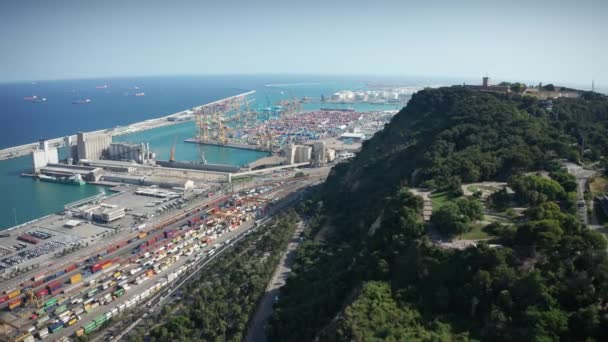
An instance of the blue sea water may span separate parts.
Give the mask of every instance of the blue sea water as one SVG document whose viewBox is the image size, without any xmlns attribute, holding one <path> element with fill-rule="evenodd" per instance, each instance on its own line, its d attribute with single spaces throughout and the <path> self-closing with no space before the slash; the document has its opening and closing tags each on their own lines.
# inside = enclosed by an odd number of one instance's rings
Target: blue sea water
<svg viewBox="0 0 608 342">
<path fill-rule="evenodd" d="M 368 77 L 279 75 L 261 75 L 257 76 L 200 76 L 158 77 L 49 81 L 0 84 L 0 148 L 34 142 L 41 138 L 54 138 L 76 133 L 114 127 L 170 114 L 251 90 L 257 91 L 251 96 L 253 109 L 266 107 L 282 100 L 306 96 L 318 98 L 322 95 L 328 96 L 337 91 L 347 89 L 353 90 L 366 89 L 368 82 L 386 83 L 415 86 L 436 84 L 451 81 L 432 79 L 379 79 Z M 64 204 L 96 194 L 107 189 L 89 185 L 81 187 L 41 182 L 18 176 L 32 168 L 30 156 L 0 161 L 0 229 L 13 226 L 60 210 Z M 262 157 L 265 153 L 221 147 L 199 146 L 182 142 L 187 138 L 194 136 L 195 130 L 194 124 L 190 122 L 117 137 L 116 141 L 148 142 L 157 153 L 159 159 L 167 159 L 174 140 L 176 141 L 176 159 L 198 161 L 203 151 L 207 162 L 235 165 L 242 165 Z M 378 110 L 399 109 L 395 106 L 361 104 L 357 105 L 330 105 L 334 107 L 352 107 L 358 110 Z M 34 95 L 47 98 L 44 102 L 30 102 L 22 99 Z M 303 108 L 308 111 L 324 106 L 318 103 L 306 103 Z M 72 101 L 91 99 L 89 104 L 72 104 Z M 146 96 L 133 96 L 139 92 L 144 92 Z M 107 84 L 105 89 L 95 88 Z"/>
</svg>

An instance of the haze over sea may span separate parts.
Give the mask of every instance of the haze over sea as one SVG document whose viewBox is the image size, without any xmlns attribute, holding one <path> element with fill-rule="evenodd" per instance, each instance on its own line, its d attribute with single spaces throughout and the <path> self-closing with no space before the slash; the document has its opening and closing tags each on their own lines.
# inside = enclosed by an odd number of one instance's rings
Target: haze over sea
<svg viewBox="0 0 608 342">
<path fill-rule="evenodd" d="M 339 90 L 367 88 L 367 83 L 397 84 L 405 86 L 413 86 L 458 83 L 462 80 L 449 80 L 404 78 L 394 79 L 363 77 L 274 75 L 260 76 L 190 76 L 100 79 L 25 82 L 0 85 L 0 148 L 34 142 L 42 138 L 53 138 L 74 134 L 79 131 L 90 131 L 126 125 L 143 120 L 160 117 L 251 90 L 257 90 L 253 97 L 252 109 L 263 108 L 280 100 L 306 96 L 317 98 L 322 94 L 327 96 Z M 10 227 L 61 210 L 64 204 L 108 190 L 103 187 L 87 185 L 81 187 L 42 182 L 18 176 L 23 172 L 30 171 L 31 162 L 28 156 L 0 162 L 0 188 L 4 194 L 0 198 L 0 229 Z M 192 122 L 188 122 L 118 137 L 114 140 L 137 142 L 149 142 L 152 149 L 156 150 L 158 159 L 167 159 L 173 140 L 177 141 L 176 160 L 200 160 L 196 145 L 183 143 L 184 139 L 194 136 L 196 130 Z M 262 157 L 265 153 L 218 147 L 203 147 L 207 162 L 237 165 L 242 165 Z M 352 106 L 358 110 L 380 110 L 399 109 L 395 106 L 361 104 Z M 35 95 L 48 100 L 34 103 L 23 98 Z M 320 103 L 304 104 L 305 111 L 319 108 Z M 89 104 L 72 104 L 72 101 L 91 99 Z M 349 107 L 346 105 L 332 105 L 332 107 Z M 146 96 L 134 96 L 142 91 Z M 109 87 L 100 89 L 95 87 L 105 85 Z"/>
</svg>

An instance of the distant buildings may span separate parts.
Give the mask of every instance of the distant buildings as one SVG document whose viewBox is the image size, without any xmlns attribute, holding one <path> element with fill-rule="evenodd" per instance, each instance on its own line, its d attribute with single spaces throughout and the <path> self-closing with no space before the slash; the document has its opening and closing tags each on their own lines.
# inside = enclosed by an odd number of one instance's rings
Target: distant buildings
<svg viewBox="0 0 608 342">
<path fill-rule="evenodd" d="M 503 83 L 503 85 L 491 85 L 489 77 L 482 77 L 482 85 L 465 85 L 466 88 L 477 91 L 507 94 L 515 92 L 524 95 L 530 95 L 545 100 L 565 97 L 568 98 L 576 98 L 580 96 L 580 92 L 577 90 L 564 87 L 549 85 L 543 87 L 541 83 L 536 87 L 522 85 L 522 91 L 511 91 L 511 85 L 507 83 Z"/>
</svg>

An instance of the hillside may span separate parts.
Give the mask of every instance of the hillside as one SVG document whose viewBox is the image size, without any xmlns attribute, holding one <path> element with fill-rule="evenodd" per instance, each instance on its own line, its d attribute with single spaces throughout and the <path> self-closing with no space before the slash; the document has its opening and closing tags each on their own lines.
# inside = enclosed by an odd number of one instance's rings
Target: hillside
<svg viewBox="0 0 608 342">
<path fill-rule="evenodd" d="M 313 218 L 313 231 L 299 252 L 292 277 L 282 292 L 271 323 L 270 336 L 273 341 L 334 341 L 473 340 L 496 341 L 605 340 L 608 336 L 608 272 L 605 238 L 597 232 L 588 230 L 572 215 L 571 200 L 567 195 L 571 181 L 559 169 L 558 159 L 594 161 L 608 154 L 608 98 L 588 92 L 579 99 L 557 99 L 549 106 L 536 98 L 475 92 L 459 87 L 422 90 L 415 94 L 409 103 L 384 129 L 364 144 L 361 152 L 351 162 L 335 166 L 316 203 L 306 203 Z M 517 189 L 515 199 L 529 207 L 524 216 L 510 225 L 492 225 L 493 245 L 482 243 L 464 250 L 442 249 L 428 239 L 427 231 L 431 225 L 421 220 L 422 199 L 408 192 L 409 187 L 419 186 L 460 196 L 460 184 L 485 180 L 507 181 Z M 552 171 L 552 181 L 523 173 L 541 170 Z M 325 235 L 323 244 L 314 242 L 312 235 L 322 227 Z"/>
</svg>

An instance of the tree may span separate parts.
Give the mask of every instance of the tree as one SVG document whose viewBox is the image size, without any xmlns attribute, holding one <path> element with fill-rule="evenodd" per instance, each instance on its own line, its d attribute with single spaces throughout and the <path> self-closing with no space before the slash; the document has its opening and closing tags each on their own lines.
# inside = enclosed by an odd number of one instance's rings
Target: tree
<svg viewBox="0 0 608 342">
<path fill-rule="evenodd" d="M 452 201 L 448 201 L 442 205 L 439 209 L 433 212 L 432 221 L 435 227 L 444 234 L 451 236 L 462 234 L 470 230 L 469 224 L 470 220 L 468 216 L 462 213 L 458 205 Z"/>
<path fill-rule="evenodd" d="M 455 202 L 459 209 L 461 213 L 467 217 L 471 221 L 482 220 L 484 216 L 483 211 L 483 207 L 477 199 L 473 198 L 468 198 L 462 197 L 455 200 Z"/>
</svg>

